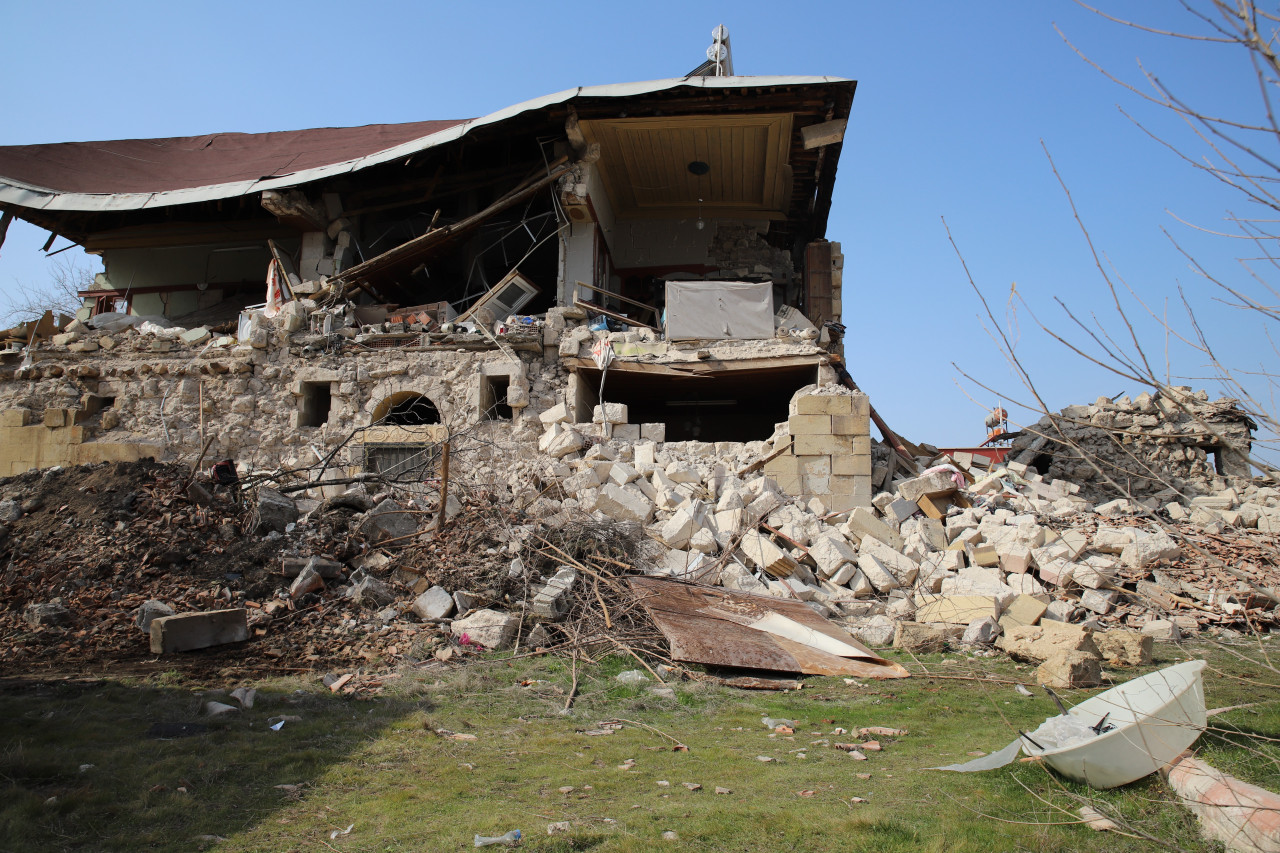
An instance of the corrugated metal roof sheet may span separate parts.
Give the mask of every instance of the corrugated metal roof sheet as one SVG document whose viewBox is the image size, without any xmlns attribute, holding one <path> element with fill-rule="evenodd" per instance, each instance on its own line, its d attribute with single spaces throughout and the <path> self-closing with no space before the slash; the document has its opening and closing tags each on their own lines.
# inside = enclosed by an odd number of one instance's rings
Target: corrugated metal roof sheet
<svg viewBox="0 0 1280 853">
<path fill-rule="evenodd" d="M 580 98 L 625 98 L 681 87 L 717 89 L 796 86 L 851 82 L 837 77 L 768 76 L 764 77 L 697 77 L 575 88 L 517 104 L 478 119 L 340 128 L 330 128 L 257 134 L 222 134 L 164 139 L 51 144 L 0 147 L 0 201 L 33 209 L 95 211 L 144 209 L 199 202 L 292 186 L 377 165 L 456 140 L 474 128 L 501 122 L 526 112 Z"/>
</svg>

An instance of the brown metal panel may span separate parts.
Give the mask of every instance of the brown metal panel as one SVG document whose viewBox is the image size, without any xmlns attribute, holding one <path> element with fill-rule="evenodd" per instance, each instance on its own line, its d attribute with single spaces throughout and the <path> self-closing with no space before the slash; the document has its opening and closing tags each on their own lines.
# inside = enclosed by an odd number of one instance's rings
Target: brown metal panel
<svg viewBox="0 0 1280 853">
<path fill-rule="evenodd" d="M 670 645 L 673 659 L 692 663 L 779 672 L 878 678 L 904 678 L 910 674 L 900 665 L 877 657 L 851 637 L 799 601 L 729 592 L 719 588 L 698 586 L 659 578 L 637 577 L 630 579 L 631 588 L 644 597 L 643 604 Z M 866 652 L 868 659 L 845 659 L 738 623 L 760 617 L 766 610 L 778 613 Z"/>
</svg>

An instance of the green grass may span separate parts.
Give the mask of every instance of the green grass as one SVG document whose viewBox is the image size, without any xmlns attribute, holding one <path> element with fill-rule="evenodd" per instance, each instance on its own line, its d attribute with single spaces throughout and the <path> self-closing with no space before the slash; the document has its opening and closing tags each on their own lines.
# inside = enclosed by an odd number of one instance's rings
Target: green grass
<svg viewBox="0 0 1280 853">
<path fill-rule="evenodd" d="M 177 671 L 133 684 L 113 680 L 9 684 L 0 691 L 0 850 L 430 851 L 471 849 L 472 834 L 498 835 L 518 827 L 531 851 L 641 851 L 659 848 L 737 851 L 917 851 L 1214 849 L 1199 839 L 1194 822 L 1156 777 L 1104 793 L 1062 781 L 1034 763 L 978 774 L 949 774 L 924 768 L 965 760 L 971 750 L 992 751 L 1055 712 L 1046 696 L 1027 698 L 984 677 L 1031 679 L 1030 667 L 954 654 L 920 659 L 934 675 L 977 675 L 977 681 L 930 678 L 848 685 L 841 679 L 809 679 L 804 690 L 784 694 L 739 691 L 695 682 L 678 683 L 674 700 L 612 679 L 635 662 L 611 659 L 580 671 L 580 692 L 569 715 L 560 715 L 570 681 L 569 665 L 558 659 L 494 660 L 447 673 L 408 673 L 374 701 L 333 696 L 314 680 L 264 682 L 253 710 L 215 721 L 200 715 L 205 689 L 238 686 L 191 684 Z M 1206 685 L 1209 707 L 1264 702 L 1214 718 L 1216 727 L 1280 738 L 1280 693 L 1232 678 L 1258 670 L 1214 650 Z M 1199 742 L 1209 763 L 1273 790 L 1280 789 L 1280 744 L 1213 731 Z M 1091 831 L 1070 821 L 1084 796 L 1158 839 L 1160 844 Z M 871 725 L 905 728 L 910 733 L 858 762 L 828 744 L 858 739 L 831 731 Z M 156 722 L 203 722 L 206 734 L 168 741 L 146 737 Z M 773 735 L 759 723 L 763 714 L 799 720 L 795 735 Z M 582 734 L 615 717 L 636 721 L 610 736 Z M 273 733 L 266 720 L 282 713 L 303 718 Z M 547 836 L 548 823 L 570 821 L 569 833 Z M 441 728 L 477 737 L 450 741 L 434 733 Z M 1168 649 L 1156 666 L 1172 663 L 1179 650 Z M 664 831 L 676 831 L 679 842 L 662 841 Z M 350 835 L 329 836 L 354 823 Z M 689 746 L 674 752 L 671 737 Z"/>
</svg>

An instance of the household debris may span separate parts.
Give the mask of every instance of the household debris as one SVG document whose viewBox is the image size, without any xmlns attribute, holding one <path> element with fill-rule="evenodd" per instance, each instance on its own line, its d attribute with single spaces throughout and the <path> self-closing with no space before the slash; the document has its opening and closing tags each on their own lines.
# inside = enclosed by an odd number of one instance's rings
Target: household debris
<svg viewBox="0 0 1280 853">
<path fill-rule="evenodd" d="M 1121 786 L 1159 771 L 1191 745 L 1205 728 L 1206 716 L 1202 678 L 1205 661 L 1197 660 L 1171 666 L 1127 682 L 1089 698 L 1061 714 L 1048 719 L 1032 732 L 1025 733 L 1001 750 L 965 764 L 956 764 L 932 769 L 975 773 L 1004 766 L 1015 761 L 1019 751 L 1038 759 L 1065 777 L 1102 789 Z"/>
</svg>

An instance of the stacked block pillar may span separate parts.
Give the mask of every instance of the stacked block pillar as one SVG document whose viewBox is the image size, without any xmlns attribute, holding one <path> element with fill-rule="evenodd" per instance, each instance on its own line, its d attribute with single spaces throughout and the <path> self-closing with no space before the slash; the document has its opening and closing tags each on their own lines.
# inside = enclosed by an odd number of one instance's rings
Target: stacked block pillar
<svg viewBox="0 0 1280 853">
<path fill-rule="evenodd" d="M 864 394 L 809 394 L 796 400 L 796 413 L 789 417 L 790 444 L 784 453 L 766 464 L 765 473 L 776 481 L 782 490 L 804 500 L 817 496 L 832 511 L 847 511 L 859 506 L 870 507 L 872 498 L 869 412 L 869 400 Z"/>
</svg>

